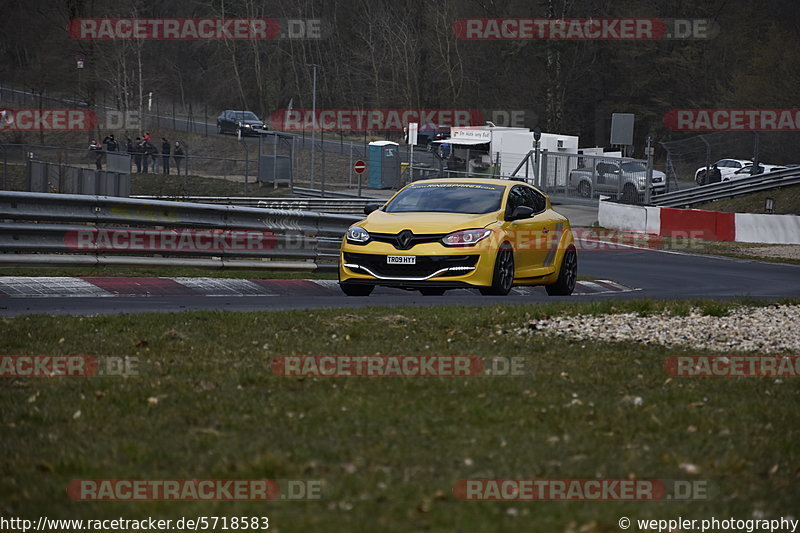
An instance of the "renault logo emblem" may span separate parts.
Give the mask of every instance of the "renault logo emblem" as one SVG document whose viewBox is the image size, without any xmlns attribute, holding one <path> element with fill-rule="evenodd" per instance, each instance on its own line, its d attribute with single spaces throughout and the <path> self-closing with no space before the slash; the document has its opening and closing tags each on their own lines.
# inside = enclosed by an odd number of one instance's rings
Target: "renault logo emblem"
<svg viewBox="0 0 800 533">
<path fill-rule="evenodd" d="M 404 230 L 399 233 L 397 237 L 397 241 L 399 245 L 399 249 L 408 249 L 413 237 L 413 233 L 409 230 Z"/>
</svg>

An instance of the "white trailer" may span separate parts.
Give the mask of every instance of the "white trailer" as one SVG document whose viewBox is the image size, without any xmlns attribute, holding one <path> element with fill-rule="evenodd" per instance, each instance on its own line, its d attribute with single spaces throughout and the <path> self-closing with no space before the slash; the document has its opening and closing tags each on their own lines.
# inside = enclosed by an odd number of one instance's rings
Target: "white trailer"
<svg viewBox="0 0 800 533">
<path fill-rule="evenodd" d="M 469 158 L 467 169 L 471 171 L 499 162 L 498 175 L 509 176 L 536 145 L 532 132 L 526 128 L 490 126 L 455 127 L 451 128 L 451 138 L 435 141 L 440 144 L 446 143 L 452 145 L 456 157 Z M 578 154 L 579 137 L 575 136 L 546 133 L 542 133 L 539 144 L 540 149 L 546 149 L 548 152 Z M 549 179 L 565 184 L 569 173 L 568 165 L 559 162 L 565 162 L 567 158 L 554 158 L 548 172 Z M 528 169 L 528 177 L 533 178 L 533 166 L 532 161 Z M 518 176 L 526 176 L 524 167 L 518 172 Z"/>
</svg>

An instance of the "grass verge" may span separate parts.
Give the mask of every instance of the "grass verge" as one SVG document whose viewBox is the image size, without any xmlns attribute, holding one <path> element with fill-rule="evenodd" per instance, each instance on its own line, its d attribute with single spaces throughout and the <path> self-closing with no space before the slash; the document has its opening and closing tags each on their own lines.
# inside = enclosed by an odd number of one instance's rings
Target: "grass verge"
<svg viewBox="0 0 800 533">
<path fill-rule="evenodd" d="M 764 213 L 766 197 L 775 199 L 774 208 L 774 214 L 800 214 L 800 184 L 766 191 L 762 191 L 737 197 L 699 204 L 692 207 L 696 209 L 710 210 L 726 212 L 751 213 Z"/>
<path fill-rule="evenodd" d="M 255 314 L 214 312 L 88 318 L 35 316 L 1 320 L 0 354 L 78 354 L 138 357 L 139 377 L 0 379 L 0 419 L 3 428 L 0 503 L 4 516 L 82 518 L 213 516 L 269 516 L 271 528 L 283 531 L 616 531 L 619 516 L 638 518 L 780 517 L 796 506 L 800 429 L 798 381 L 755 379 L 668 379 L 663 367 L 665 356 L 695 352 L 652 346 L 554 340 L 543 336 L 517 337 L 508 332 L 529 319 L 561 314 L 642 311 L 636 301 L 503 307 L 384 308 L 338 311 L 327 310 Z M 708 479 L 720 492 L 705 501 L 638 503 L 463 502 L 453 497 L 452 486 L 461 478 L 593 478 Z M 66 498 L 65 487 L 75 478 L 267 478 L 321 480 L 321 500 L 271 503 L 233 502 L 125 502 L 77 503 Z M 281 378 L 269 372 L 273 357 L 290 354 L 449 354 L 527 358 L 525 376 L 427 379 Z M 705 302 L 654 302 L 647 311 L 669 310 L 679 313 Z M 732 303 L 713 304 L 715 314 Z"/>
<path fill-rule="evenodd" d="M 219 177 L 215 178 L 195 175 L 184 176 L 156 174 L 139 174 L 134 172 L 131 176 L 131 195 L 158 196 L 224 196 L 237 197 L 246 196 L 269 197 L 283 197 L 289 195 L 290 191 L 288 187 L 280 187 L 276 189 L 269 185 L 262 186 L 255 182 L 255 176 L 251 175 L 247 193 L 245 195 L 243 182 L 226 179 Z M 9 164 L 6 168 L 5 182 L 5 190 L 22 191 L 27 190 L 27 181 L 24 166 L 20 165 Z M 0 181 L 4 178 L 0 172 Z"/>
<path fill-rule="evenodd" d="M 263 187 L 254 182 L 255 176 L 251 175 L 247 193 L 244 192 L 244 185 L 242 181 L 235 181 L 222 178 L 214 178 L 192 175 L 186 177 L 174 175 L 150 174 L 141 174 L 133 173 L 131 177 L 131 195 L 156 196 L 222 196 L 239 197 L 243 196 L 272 197 L 281 197 L 289 195 L 290 191 L 288 187 L 273 188 L 271 185 Z"/>
</svg>

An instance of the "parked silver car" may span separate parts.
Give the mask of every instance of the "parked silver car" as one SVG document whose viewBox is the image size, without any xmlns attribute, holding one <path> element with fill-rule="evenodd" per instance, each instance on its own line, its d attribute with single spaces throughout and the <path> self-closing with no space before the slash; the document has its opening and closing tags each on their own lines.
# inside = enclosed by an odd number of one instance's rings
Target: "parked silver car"
<svg viewBox="0 0 800 533">
<path fill-rule="evenodd" d="M 646 162 L 637 160 L 627 161 L 599 161 L 594 168 L 578 168 L 571 171 L 569 177 L 570 188 L 578 191 L 580 195 L 587 198 L 602 194 L 618 198 L 628 202 L 634 202 L 643 197 L 645 189 L 646 173 Z M 653 170 L 651 194 L 663 194 L 666 189 L 666 175 L 662 172 Z"/>
</svg>

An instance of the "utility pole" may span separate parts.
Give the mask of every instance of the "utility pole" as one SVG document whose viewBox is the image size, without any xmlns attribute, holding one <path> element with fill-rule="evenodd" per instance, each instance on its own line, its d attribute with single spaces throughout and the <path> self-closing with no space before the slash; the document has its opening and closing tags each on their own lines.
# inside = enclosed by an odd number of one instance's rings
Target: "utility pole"
<svg viewBox="0 0 800 533">
<path fill-rule="evenodd" d="M 308 64 L 306 65 L 312 67 L 312 134 L 311 161 L 311 188 L 314 188 L 315 178 L 315 145 L 317 124 L 316 109 L 316 91 L 317 69 L 320 66 L 316 64 Z"/>
<path fill-rule="evenodd" d="M 654 149 L 652 145 L 653 141 L 653 136 L 648 134 L 646 141 L 646 147 L 645 152 L 647 157 L 645 181 L 644 203 L 649 206 L 651 202 L 651 193 L 653 170 L 653 162 Z"/>
</svg>

